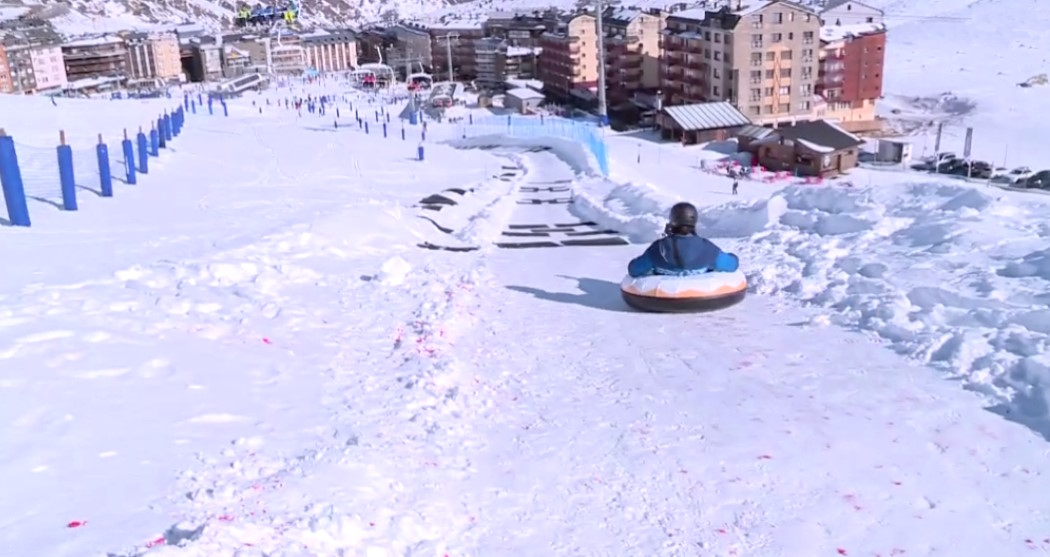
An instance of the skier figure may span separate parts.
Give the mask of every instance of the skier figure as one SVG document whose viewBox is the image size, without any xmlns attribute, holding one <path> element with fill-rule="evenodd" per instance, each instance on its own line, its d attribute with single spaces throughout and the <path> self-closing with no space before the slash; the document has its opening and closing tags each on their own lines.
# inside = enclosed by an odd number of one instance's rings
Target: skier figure
<svg viewBox="0 0 1050 557">
<path fill-rule="evenodd" d="M 732 185 L 732 195 L 737 195 L 738 193 L 738 181 L 734 181 Z"/>
<path fill-rule="evenodd" d="M 654 242 L 639 256 L 631 261 L 628 266 L 628 274 L 635 278 L 654 274 L 659 275 L 688 276 L 710 272 L 732 272 L 739 268 L 738 256 L 723 251 L 711 241 L 696 234 L 698 215 L 696 207 L 689 203 L 681 202 L 674 205 L 670 211 L 669 221 L 665 228 L 665 236 Z"/>
</svg>

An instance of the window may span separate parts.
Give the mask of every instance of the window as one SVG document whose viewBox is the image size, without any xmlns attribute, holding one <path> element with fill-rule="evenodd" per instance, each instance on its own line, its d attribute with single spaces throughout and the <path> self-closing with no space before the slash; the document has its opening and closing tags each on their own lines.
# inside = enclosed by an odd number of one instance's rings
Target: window
<svg viewBox="0 0 1050 557">
<path fill-rule="evenodd" d="M 790 79 L 791 77 L 791 68 L 782 68 L 780 71 L 780 77 Z"/>
<path fill-rule="evenodd" d="M 708 41 L 712 40 L 711 39 L 711 34 L 709 31 L 705 31 L 704 34 L 704 39 Z"/>
<path fill-rule="evenodd" d="M 866 19 L 866 23 L 873 23 L 873 17 L 867 17 Z"/>
<path fill-rule="evenodd" d="M 775 77 L 775 70 L 767 70 L 764 72 L 765 76 L 764 74 L 765 79 L 774 79 Z"/>
<path fill-rule="evenodd" d="M 813 44 L 814 38 L 814 31 L 804 31 L 803 34 L 803 44 Z M 809 17 L 807 14 L 807 18 Z"/>
<path fill-rule="evenodd" d="M 764 106 L 763 111 L 765 114 L 773 114 L 774 112 L 774 106 L 770 104 L 768 104 Z"/>
<path fill-rule="evenodd" d="M 778 112 L 781 113 L 789 113 L 790 111 L 790 104 L 788 103 L 781 103 L 778 108 Z"/>
<path fill-rule="evenodd" d="M 754 66 L 762 66 L 762 53 L 753 53 L 750 55 L 751 65 Z"/>
<path fill-rule="evenodd" d="M 799 110 L 802 111 L 807 111 L 811 110 L 811 102 L 809 101 L 804 101 L 799 103 Z"/>
<path fill-rule="evenodd" d="M 764 96 L 769 97 L 773 96 L 774 91 L 774 87 L 766 87 L 764 90 Z"/>
<path fill-rule="evenodd" d="M 771 43 L 777 43 L 782 42 L 783 38 L 782 34 L 780 33 L 772 33 L 771 36 Z"/>
<path fill-rule="evenodd" d="M 788 50 L 787 51 L 783 51 L 781 54 L 781 59 L 784 60 L 791 60 L 793 56 L 793 55 L 792 51 Z"/>
<path fill-rule="evenodd" d="M 788 86 L 781 86 L 778 91 L 780 96 L 786 96 L 790 95 L 790 87 Z"/>
<path fill-rule="evenodd" d="M 721 79 L 720 72 L 717 68 L 712 68 L 712 77 L 716 79 Z"/>
<path fill-rule="evenodd" d="M 804 96 L 808 96 L 812 95 L 812 84 L 804 84 L 799 86 L 799 94 Z"/>
<path fill-rule="evenodd" d="M 712 86 L 712 95 L 716 96 L 720 96 L 720 90 L 718 86 Z"/>
<path fill-rule="evenodd" d="M 766 52 L 765 55 L 765 61 L 770 62 L 775 61 L 776 54 L 773 52 Z"/>
<path fill-rule="evenodd" d="M 714 42 L 717 43 L 721 43 L 722 41 L 722 34 L 720 33 L 715 33 L 714 36 Z"/>
<path fill-rule="evenodd" d="M 753 34 L 751 38 L 751 46 L 755 48 L 763 48 L 763 34 Z"/>
<path fill-rule="evenodd" d="M 760 88 L 751 88 L 749 94 L 749 101 L 754 102 L 761 101 L 762 97 L 762 92 Z"/>
<path fill-rule="evenodd" d="M 753 115 L 759 115 L 761 112 L 761 107 L 757 105 L 753 105 L 749 107 L 749 113 Z"/>
<path fill-rule="evenodd" d="M 762 78 L 762 72 L 759 70 L 751 70 L 749 73 L 750 82 L 753 84 L 756 84 L 760 82 Z"/>
<path fill-rule="evenodd" d="M 788 40 L 794 40 L 794 34 L 793 32 L 789 32 L 788 35 Z"/>
<path fill-rule="evenodd" d="M 783 13 L 781 12 L 777 12 L 773 14 L 773 22 L 776 24 L 781 24 L 784 22 Z"/>
</svg>

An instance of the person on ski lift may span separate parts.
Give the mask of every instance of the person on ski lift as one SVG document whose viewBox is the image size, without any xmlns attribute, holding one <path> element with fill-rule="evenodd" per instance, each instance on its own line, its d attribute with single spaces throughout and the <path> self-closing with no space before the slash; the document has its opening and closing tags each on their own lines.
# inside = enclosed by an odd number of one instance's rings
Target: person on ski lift
<svg viewBox="0 0 1050 557">
<path fill-rule="evenodd" d="M 669 221 L 665 228 L 665 236 L 654 242 L 639 256 L 631 261 L 628 266 L 628 274 L 635 278 L 650 275 L 688 276 L 710 272 L 735 272 L 739 266 L 739 259 L 735 254 L 724 252 L 715 243 L 696 234 L 698 215 L 696 207 L 689 203 L 681 202 L 674 205 L 670 210 Z"/>
</svg>

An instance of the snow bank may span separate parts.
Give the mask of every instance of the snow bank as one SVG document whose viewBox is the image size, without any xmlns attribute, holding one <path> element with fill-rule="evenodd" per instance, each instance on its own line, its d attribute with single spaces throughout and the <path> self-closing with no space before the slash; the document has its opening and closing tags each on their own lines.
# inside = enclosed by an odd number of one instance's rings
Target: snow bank
<svg viewBox="0 0 1050 557">
<path fill-rule="evenodd" d="M 1050 344 L 1050 298 L 1045 294 L 1050 275 L 1047 245 L 1050 229 L 1038 220 L 1047 211 L 1044 205 L 1019 205 L 971 187 L 917 183 L 866 189 L 792 186 L 748 207 L 716 207 L 702 211 L 703 227 L 748 241 L 735 247 L 750 270 L 750 282 L 756 292 L 789 296 L 828 309 L 833 322 L 874 332 L 897 350 L 948 371 L 969 387 L 991 397 L 999 411 L 1050 436 L 1050 421 L 1047 406 L 1050 384 L 1047 349 Z"/>
</svg>

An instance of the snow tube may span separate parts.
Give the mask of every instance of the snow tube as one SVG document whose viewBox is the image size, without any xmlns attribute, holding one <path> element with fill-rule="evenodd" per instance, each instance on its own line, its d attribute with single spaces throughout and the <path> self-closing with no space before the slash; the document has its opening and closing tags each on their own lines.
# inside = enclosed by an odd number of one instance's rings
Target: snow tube
<svg viewBox="0 0 1050 557">
<path fill-rule="evenodd" d="M 698 312 L 715 310 L 728 307 L 741 301 L 746 295 L 747 283 L 745 275 L 738 270 L 731 272 L 711 272 L 695 275 L 680 276 L 664 275 L 652 275 L 635 278 L 628 276 L 621 282 L 621 291 L 623 299 L 631 307 L 646 312 Z"/>
</svg>

